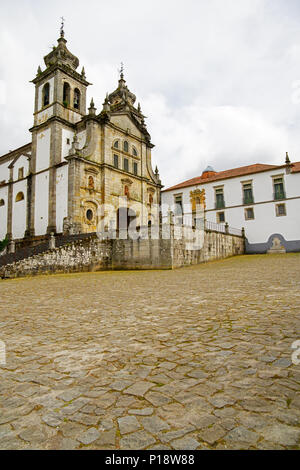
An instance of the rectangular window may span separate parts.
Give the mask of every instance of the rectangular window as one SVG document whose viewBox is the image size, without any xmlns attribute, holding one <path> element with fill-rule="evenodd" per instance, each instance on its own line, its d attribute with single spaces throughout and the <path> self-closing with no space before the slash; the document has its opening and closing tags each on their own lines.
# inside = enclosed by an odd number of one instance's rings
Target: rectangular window
<svg viewBox="0 0 300 470">
<path fill-rule="evenodd" d="M 249 208 L 245 209 L 245 220 L 253 220 L 255 218 L 254 215 L 254 209 L 252 208 Z"/>
<path fill-rule="evenodd" d="M 254 202 L 253 194 L 252 183 L 244 183 L 243 186 L 243 204 L 253 204 Z"/>
<path fill-rule="evenodd" d="M 137 177 L 138 173 L 138 165 L 135 161 L 133 164 L 133 171 L 134 175 L 136 175 Z"/>
<path fill-rule="evenodd" d="M 178 195 L 174 197 L 175 207 L 175 220 L 177 224 L 183 224 L 183 210 L 182 195 Z"/>
<path fill-rule="evenodd" d="M 220 212 L 218 213 L 217 214 L 217 223 L 224 223 L 225 221 L 225 214 L 224 212 Z"/>
<path fill-rule="evenodd" d="M 18 179 L 23 179 L 24 177 L 24 168 L 22 167 L 23 168 L 19 168 L 18 173 Z"/>
<path fill-rule="evenodd" d="M 124 171 L 127 171 L 128 173 L 129 169 L 129 163 L 128 159 L 124 158 Z"/>
<path fill-rule="evenodd" d="M 224 195 L 224 191 L 223 188 L 216 188 L 215 191 L 216 205 L 216 209 L 221 209 L 225 207 Z"/>
<path fill-rule="evenodd" d="M 273 179 L 274 191 L 274 199 L 277 200 L 285 199 L 286 196 L 285 195 L 284 184 L 283 177 L 278 177 Z"/>
<path fill-rule="evenodd" d="M 278 217 L 282 216 L 286 216 L 287 215 L 286 210 L 286 205 L 284 204 L 277 204 L 276 207 L 276 216 Z"/>
<path fill-rule="evenodd" d="M 119 159 L 118 155 L 115 154 L 114 157 L 114 167 L 117 168 L 119 167 Z"/>
</svg>

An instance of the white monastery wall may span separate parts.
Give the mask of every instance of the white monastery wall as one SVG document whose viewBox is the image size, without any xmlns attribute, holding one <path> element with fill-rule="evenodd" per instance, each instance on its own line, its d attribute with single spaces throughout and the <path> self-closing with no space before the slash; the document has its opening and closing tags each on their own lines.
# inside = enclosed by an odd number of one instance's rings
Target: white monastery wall
<svg viewBox="0 0 300 470">
<path fill-rule="evenodd" d="M 36 171 L 38 172 L 46 169 L 49 168 L 50 164 L 50 141 L 51 133 L 50 129 L 44 129 L 37 134 L 37 152 Z"/>
<path fill-rule="evenodd" d="M 22 181 L 16 182 L 13 186 L 13 198 L 12 203 L 13 201 L 12 212 L 12 235 L 14 239 L 23 238 L 25 233 L 26 227 L 26 218 L 27 196 L 27 179 Z M 23 194 L 24 200 L 16 201 L 17 196 L 19 193 Z"/>
<path fill-rule="evenodd" d="M 0 201 L 4 199 L 4 204 L 2 207 L 0 204 L 0 241 L 4 239 L 7 233 L 7 214 L 8 194 L 8 187 L 6 186 L 1 188 L 0 189 Z"/>
<path fill-rule="evenodd" d="M 35 235 L 42 235 L 46 234 L 48 225 L 48 214 L 49 192 L 49 171 L 36 175 L 36 187 L 35 210 Z"/>
<path fill-rule="evenodd" d="M 56 182 L 56 228 L 58 233 L 63 232 L 63 221 L 66 216 L 67 218 L 68 204 L 68 167 L 67 165 L 57 169 Z"/>
</svg>

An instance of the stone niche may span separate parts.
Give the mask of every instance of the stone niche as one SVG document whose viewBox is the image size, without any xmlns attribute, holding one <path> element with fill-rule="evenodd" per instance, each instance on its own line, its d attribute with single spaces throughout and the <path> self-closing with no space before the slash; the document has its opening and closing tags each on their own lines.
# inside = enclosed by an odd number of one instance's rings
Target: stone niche
<svg viewBox="0 0 300 470">
<path fill-rule="evenodd" d="M 267 253 L 270 254 L 281 254 L 286 253 L 286 251 L 285 247 L 281 244 L 281 240 L 277 237 L 274 237 L 272 240 L 272 245 L 270 249 L 269 249 Z"/>
</svg>

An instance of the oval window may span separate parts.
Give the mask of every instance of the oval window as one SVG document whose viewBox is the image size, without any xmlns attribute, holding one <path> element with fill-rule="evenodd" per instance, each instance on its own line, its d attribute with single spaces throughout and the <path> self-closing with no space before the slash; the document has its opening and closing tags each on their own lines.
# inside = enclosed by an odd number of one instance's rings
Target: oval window
<svg viewBox="0 0 300 470">
<path fill-rule="evenodd" d="M 94 216 L 93 213 L 93 211 L 89 209 L 90 210 L 87 210 L 86 216 L 89 221 L 92 221 Z"/>
</svg>

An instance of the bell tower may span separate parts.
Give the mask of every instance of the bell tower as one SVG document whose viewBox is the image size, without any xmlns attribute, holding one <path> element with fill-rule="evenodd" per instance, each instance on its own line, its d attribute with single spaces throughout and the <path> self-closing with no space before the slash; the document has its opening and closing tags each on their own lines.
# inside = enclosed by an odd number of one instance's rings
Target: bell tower
<svg viewBox="0 0 300 470">
<path fill-rule="evenodd" d="M 84 67 L 78 74 L 79 60 L 67 49 L 64 28 L 64 23 L 62 23 L 58 43 L 44 59 L 46 67 L 44 71 L 39 66 L 36 77 L 32 81 L 35 86 L 34 119 L 34 125 L 30 130 L 32 134 L 32 148 L 30 194 L 30 203 L 29 226 L 27 230 L 27 236 L 40 235 L 57 231 L 57 211 L 56 202 L 57 170 L 65 165 L 67 170 L 67 162 L 64 157 L 66 152 L 65 148 L 67 140 L 72 142 L 76 126 L 86 114 L 86 90 L 90 84 L 86 79 Z M 34 195 L 39 194 L 38 200 Z"/>
</svg>

